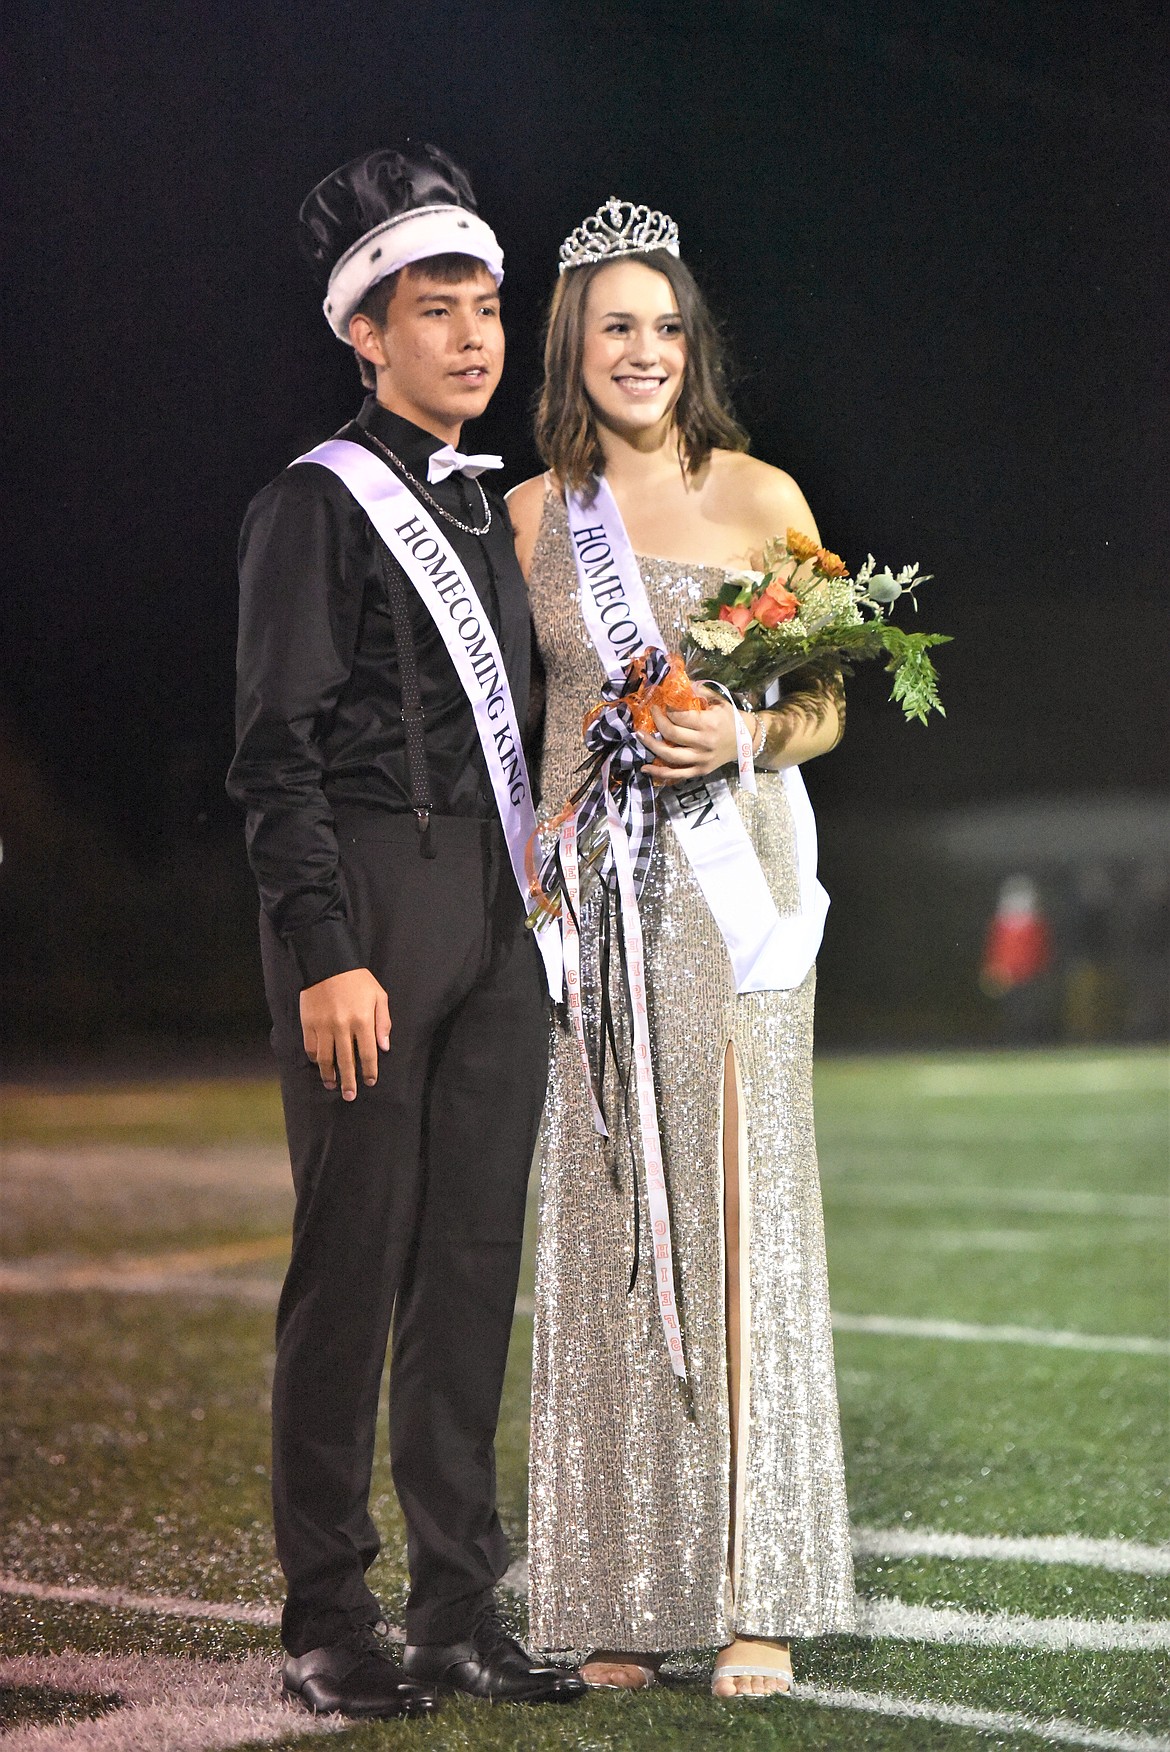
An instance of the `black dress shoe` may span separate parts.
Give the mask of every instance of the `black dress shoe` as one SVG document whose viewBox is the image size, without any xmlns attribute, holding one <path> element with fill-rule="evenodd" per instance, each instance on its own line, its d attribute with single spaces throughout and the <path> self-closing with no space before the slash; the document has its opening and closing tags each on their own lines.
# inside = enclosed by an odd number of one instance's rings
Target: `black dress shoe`
<svg viewBox="0 0 1170 1752">
<path fill-rule="evenodd" d="M 535 1703 L 540 1702 L 567 1703 L 583 1695 L 586 1686 L 576 1673 L 563 1668 L 536 1665 L 518 1642 L 508 1636 L 493 1613 L 485 1614 L 468 1639 L 451 1645 L 407 1644 L 401 1665 L 407 1678 L 445 1690 L 455 1690 L 493 1702 Z"/>
<path fill-rule="evenodd" d="M 386 1645 L 384 1626 L 362 1625 L 338 1643 L 314 1649 L 300 1656 L 285 1655 L 282 1671 L 282 1691 L 315 1714 L 338 1714 L 359 1719 L 389 1719 L 433 1714 L 438 1705 L 433 1687 L 408 1678 L 391 1656 Z"/>
</svg>

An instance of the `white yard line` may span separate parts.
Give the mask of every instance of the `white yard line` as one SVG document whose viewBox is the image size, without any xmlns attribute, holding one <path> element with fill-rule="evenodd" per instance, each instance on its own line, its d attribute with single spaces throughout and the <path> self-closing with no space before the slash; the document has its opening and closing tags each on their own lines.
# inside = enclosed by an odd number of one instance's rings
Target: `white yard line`
<svg viewBox="0 0 1170 1752">
<path fill-rule="evenodd" d="M 39 1583 L 16 1576 L 0 1574 L 0 1594 L 68 1604 L 89 1604 L 107 1608 L 183 1618 L 247 1623 L 269 1627 L 279 1627 L 282 1612 L 279 1607 L 238 1602 L 209 1602 L 184 1596 L 176 1597 L 138 1594 L 124 1590 L 89 1586 L 64 1586 Z"/>
<path fill-rule="evenodd" d="M 857 1599 L 858 1634 L 873 1638 L 992 1647 L 1034 1648 L 1061 1651 L 1088 1650 L 1117 1650 L 1148 1652 L 1170 1648 L 1170 1620 L 1079 1619 L 1068 1617 L 1037 1618 L 1021 1614 L 987 1613 L 912 1605 L 895 1598 Z M 503 1578 L 503 1585 L 522 1597 L 528 1594 L 528 1560 L 518 1559 Z"/>
<path fill-rule="evenodd" d="M 317 1718 L 284 1703 L 276 1690 L 274 1666 L 269 1657 L 249 1656 L 240 1661 L 214 1662 L 183 1658 L 67 1654 L 0 1658 L 0 1684 L 76 1694 L 119 1696 L 123 1705 L 88 1721 L 13 1728 L 3 1735 L 6 1752 L 159 1752 L 214 1752 L 247 1742 L 261 1744 L 293 1735 L 338 1731 L 351 1725 L 337 1718 Z M 1027 1734 L 1049 1743 L 1092 1749 L 1096 1752 L 1170 1752 L 1170 1740 L 1158 1736 L 1094 1727 L 1061 1718 L 1045 1720 L 1013 1712 L 984 1710 L 881 1693 L 800 1687 L 796 1699 L 828 1708 L 1004 1734 Z"/>
<path fill-rule="evenodd" d="M 294 1735 L 335 1731 L 347 1724 L 336 1718 L 318 1718 L 281 1699 L 273 1658 L 255 1654 L 239 1660 L 214 1661 L 180 1657 L 107 1656 L 70 1653 L 0 1658 L 0 1684 L 76 1694 L 118 1697 L 121 1705 L 89 1720 L 12 1727 L 3 1733 L 4 1752 L 182 1752 L 206 1752 L 289 1739 Z"/>
<path fill-rule="evenodd" d="M 124 1706 L 90 1721 L 16 1728 L 4 1735 L 6 1752 L 150 1752 L 165 1745 L 169 1752 L 214 1752 L 246 1741 L 260 1743 L 317 1728 L 325 1731 L 347 1725 L 294 1712 L 277 1694 L 272 1658 L 256 1654 L 228 1663 L 177 1657 L 114 1657 L 69 1654 L 0 1659 L 0 1684 L 121 1697 Z M 900 1601 L 859 1602 L 862 1634 L 980 1646 L 1152 1650 L 1170 1646 L 1170 1624 L 1062 1619 L 1039 1620 L 1004 1614 L 985 1615 L 906 1606 Z M 891 1695 L 801 1686 L 797 1698 L 825 1707 L 1004 1734 L 1027 1734 L 1052 1743 L 1116 1752 L 1170 1752 L 1170 1739 L 1090 1726 L 1061 1718 L 1045 1719 Z M 0 1593 L 193 1617 L 276 1624 L 277 1609 L 140 1595 L 113 1589 L 56 1587 L 0 1576 Z M 526 1567 L 521 1560 L 504 1580 L 519 1592 L 527 1591 Z"/>
<path fill-rule="evenodd" d="M 1093 1335 L 1011 1325 L 981 1325 L 952 1321 L 937 1321 L 877 1315 L 833 1314 L 833 1330 L 885 1336 L 973 1342 L 1025 1344 L 1062 1349 L 1170 1357 L 1170 1340 L 1140 1336 Z M 531 1318 L 534 1314 L 534 1297 L 521 1295 L 516 1302 L 516 1316 Z"/>
<path fill-rule="evenodd" d="M 290 1243 L 287 1235 L 280 1234 L 192 1249 L 133 1254 L 121 1252 L 97 1258 L 82 1258 L 68 1253 L 37 1254 L 0 1263 L 0 1292 L 15 1293 L 100 1290 L 161 1293 L 180 1284 L 203 1293 L 234 1293 L 249 1301 L 259 1296 L 271 1298 L 280 1293 L 277 1279 L 220 1278 L 217 1273 L 264 1261 L 283 1262 L 288 1256 Z"/>
<path fill-rule="evenodd" d="M 1050 1743 L 1098 1749 L 1102 1752 L 1170 1752 L 1170 1738 L 1092 1727 L 1063 1718 L 1043 1720 L 1011 1712 L 988 1711 L 927 1700 L 900 1698 L 884 1693 L 877 1694 L 799 1686 L 796 1697 L 825 1707 L 862 1712 L 897 1718 L 931 1721 L 955 1728 L 969 1728 L 1001 1734 L 1028 1734 Z"/>
<path fill-rule="evenodd" d="M 912 1074 L 913 1089 L 919 1094 L 940 1099 L 958 1096 L 996 1096 L 1014 1099 L 1058 1095 L 1076 1096 L 1119 1093 L 1158 1093 L 1170 1087 L 1170 1065 L 1161 1054 L 1153 1053 L 1140 1059 L 1121 1058 L 1084 1059 L 1070 1058 L 950 1063 L 919 1067 Z"/>
<path fill-rule="evenodd" d="M 941 1206 L 970 1205 L 989 1206 L 1032 1214 L 1099 1216 L 1123 1220 L 1170 1220 L 1170 1198 L 1157 1195 L 1099 1193 L 1085 1190 L 975 1186 L 967 1184 L 902 1184 L 895 1181 L 875 1182 L 834 1177 L 830 1172 L 823 1177 L 823 1189 L 828 1202 L 885 1206 Z"/>
<path fill-rule="evenodd" d="M 1100 1539 L 1062 1535 L 1019 1537 L 969 1535 L 931 1530 L 856 1528 L 853 1533 L 853 1551 L 858 1557 L 911 1558 L 915 1557 L 1059 1564 L 1093 1567 L 1113 1572 L 1147 1575 L 1170 1575 L 1170 1545 L 1151 1545 L 1116 1539 Z"/>
<path fill-rule="evenodd" d="M 1044 1648 L 1058 1650 L 1108 1650 L 1151 1651 L 1170 1648 L 1170 1619 L 1147 1621 L 1058 1617 L 1035 1618 L 1017 1614 L 985 1613 L 910 1605 L 899 1599 L 858 1599 L 859 1634 L 875 1637 L 980 1646 Z M 42 1584 L 11 1576 L 0 1576 L 0 1593 L 71 1604 L 85 1604 L 192 1619 L 212 1619 L 278 1626 L 280 1611 L 274 1606 L 199 1601 L 188 1598 L 135 1594 L 124 1590 Z M 511 1566 L 503 1585 L 524 1596 L 528 1587 L 527 1565 L 523 1558 Z M 401 1639 L 401 1631 L 392 1629 L 391 1635 Z"/>
<path fill-rule="evenodd" d="M 175 1294 L 228 1298 L 259 1307 L 275 1307 L 281 1286 L 275 1279 L 222 1277 L 210 1273 L 184 1270 L 151 1271 L 141 1259 L 131 1271 L 124 1264 L 112 1269 L 101 1265 L 49 1265 L 33 1260 L 0 1265 L 0 1294 L 48 1294 L 89 1291 L 152 1295 Z M 1096 1335 L 1011 1325 L 981 1325 L 954 1321 L 837 1313 L 831 1322 L 836 1331 L 886 1336 L 992 1343 L 1017 1343 L 1051 1348 L 1170 1357 L 1170 1340 L 1142 1336 Z M 515 1313 L 522 1318 L 534 1316 L 534 1297 L 523 1295 L 517 1298 Z"/>
<path fill-rule="evenodd" d="M 858 1599 L 858 1633 L 875 1638 L 957 1644 L 966 1646 L 1034 1648 L 1068 1652 L 1112 1650 L 1151 1652 L 1170 1648 L 1170 1620 L 1083 1619 L 1068 1617 L 1033 1617 L 1021 1614 L 987 1613 L 912 1605 L 895 1598 Z"/>
<path fill-rule="evenodd" d="M 279 1629 L 281 1621 L 281 1606 L 239 1602 L 213 1602 L 191 1597 L 136 1593 L 122 1589 L 93 1586 L 70 1586 L 40 1583 L 17 1576 L 0 1574 L 0 1594 L 67 1604 L 87 1604 L 112 1609 L 189 1619 L 251 1624 Z M 391 1625 L 389 1635 L 396 1640 L 405 1641 L 405 1632 Z"/>
<path fill-rule="evenodd" d="M 154 1295 L 177 1294 L 192 1296 L 225 1297 L 261 1307 L 276 1307 L 281 1285 L 278 1279 L 215 1276 L 212 1272 L 181 1269 L 152 1269 L 138 1261 L 134 1270 L 100 1263 L 59 1265 L 34 1259 L 0 1265 L 0 1294 L 48 1294 L 93 1292 Z"/>
<path fill-rule="evenodd" d="M 1095 1335 L 1014 1325 L 984 1325 L 948 1320 L 929 1320 L 877 1315 L 858 1315 L 835 1313 L 832 1320 L 834 1330 L 888 1336 L 990 1343 L 1011 1343 L 1063 1349 L 1170 1357 L 1170 1340 L 1145 1336 Z"/>
</svg>

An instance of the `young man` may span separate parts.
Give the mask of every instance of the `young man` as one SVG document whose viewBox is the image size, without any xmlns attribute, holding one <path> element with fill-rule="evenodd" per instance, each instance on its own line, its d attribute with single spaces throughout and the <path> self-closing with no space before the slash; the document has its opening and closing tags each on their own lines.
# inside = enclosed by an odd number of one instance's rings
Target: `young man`
<svg viewBox="0 0 1170 1752">
<path fill-rule="evenodd" d="M 364 1717 L 426 1713 L 443 1687 L 495 1699 L 568 1701 L 583 1688 L 566 1670 L 537 1667 L 495 1619 L 492 1593 L 509 1559 L 495 1504 L 494 1438 L 517 1283 L 526 1186 L 546 1077 L 548 977 L 523 917 L 523 846 L 534 820 L 519 737 L 529 685 L 529 615 L 504 503 L 479 478 L 500 459 L 458 455 L 462 424 L 485 411 L 505 357 L 498 296 L 503 257 L 460 168 L 434 147 L 406 147 L 350 162 L 314 188 L 300 211 L 306 249 L 328 283 L 324 309 L 335 333 L 354 347 L 372 395 L 344 431 L 287 469 L 251 502 L 242 531 L 237 750 L 227 788 L 247 809 L 247 846 L 261 894 L 262 951 L 297 1199 L 292 1256 L 279 1307 L 273 1405 L 275 1534 L 288 1589 L 282 1624 L 285 1690 L 311 1709 Z M 392 1316 L 391 1449 L 394 1481 L 407 1525 L 411 1586 L 401 1667 L 388 1654 L 381 1610 L 364 1577 L 380 1546 L 368 1505 L 378 1398 Z"/>
</svg>

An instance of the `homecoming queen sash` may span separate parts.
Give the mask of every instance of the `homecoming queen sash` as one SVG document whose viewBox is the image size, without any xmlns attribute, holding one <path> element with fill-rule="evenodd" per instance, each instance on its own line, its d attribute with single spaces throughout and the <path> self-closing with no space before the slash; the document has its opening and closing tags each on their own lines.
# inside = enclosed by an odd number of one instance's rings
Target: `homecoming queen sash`
<svg viewBox="0 0 1170 1752">
<path fill-rule="evenodd" d="M 470 704 L 508 848 L 511 866 L 527 911 L 534 905 L 525 865 L 525 851 L 537 823 L 513 700 L 498 642 L 468 574 L 421 503 L 390 468 L 363 446 L 345 439 L 331 439 L 295 460 L 320 464 L 335 473 L 356 500 L 426 606 L 442 638 Z M 544 929 L 537 937 L 553 999 L 561 997 L 562 971 L 558 933 Z"/>
<path fill-rule="evenodd" d="M 798 987 L 813 965 L 822 937 L 829 896 L 817 878 L 817 842 L 814 816 L 798 767 L 789 767 L 781 773 L 795 830 L 799 909 L 781 917 L 726 780 L 709 777 L 659 789 L 659 797 L 723 937 L 739 993 Z M 593 504 L 587 508 L 578 494 L 567 495 L 567 513 L 585 623 L 609 680 L 619 681 L 632 660 L 648 646 L 668 649 L 658 628 L 620 512 L 606 481 L 600 478 Z"/>
</svg>

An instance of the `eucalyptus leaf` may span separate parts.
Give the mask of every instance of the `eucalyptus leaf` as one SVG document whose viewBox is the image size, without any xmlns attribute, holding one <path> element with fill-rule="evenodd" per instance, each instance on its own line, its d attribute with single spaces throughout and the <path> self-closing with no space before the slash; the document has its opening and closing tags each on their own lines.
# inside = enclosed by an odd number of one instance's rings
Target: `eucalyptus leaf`
<svg viewBox="0 0 1170 1752">
<path fill-rule="evenodd" d="M 877 574 L 867 583 L 866 594 L 873 602 L 885 605 L 892 604 L 903 592 L 903 588 L 888 570 Z"/>
</svg>

